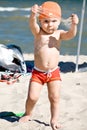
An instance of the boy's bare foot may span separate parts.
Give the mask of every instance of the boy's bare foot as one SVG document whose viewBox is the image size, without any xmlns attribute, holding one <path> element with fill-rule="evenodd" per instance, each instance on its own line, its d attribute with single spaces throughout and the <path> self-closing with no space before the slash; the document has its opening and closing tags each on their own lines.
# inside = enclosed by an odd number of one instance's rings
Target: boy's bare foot
<svg viewBox="0 0 87 130">
<path fill-rule="evenodd" d="M 62 127 L 61 126 L 61 125 L 57 123 L 51 123 L 52 130 L 57 130 Z"/>
<path fill-rule="evenodd" d="M 19 122 L 26 122 L 30 120 L 30 115 L 25 115 L 19 119 Z"/>
</svg>

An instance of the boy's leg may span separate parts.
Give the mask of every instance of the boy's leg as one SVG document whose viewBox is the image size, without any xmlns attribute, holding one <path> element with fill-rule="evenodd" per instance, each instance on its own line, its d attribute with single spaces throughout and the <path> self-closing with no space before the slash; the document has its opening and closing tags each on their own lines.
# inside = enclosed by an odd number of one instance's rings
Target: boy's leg
<svg viewBox="0 0 87 130">
<path fill-rule="evenodd" d="M 60 128 L 60 124 L 58 123 L 59 113 L 59 103 L 60 93 L 60 89 L 61 83 L 60 82 L 62 81 L 54 80 L 56 81 L 52 81 L 47 84 L 48 86 L 48 95 L 50 103 L 51 117 L 51 121 L 50 122 L 53 130 L 58 130 L 56 129 Z"/>
<path fill-rule="evenodd" d="M 36 82 L 30 82 L 28 93 L 28 94 L 26 102 L 25 111 L 25 115 L 19 119 L 19 122 L 25 122 L 29 120 L 31 116 L 32 112 L 33 109 L 39 97 L 42 87 L 42 85 Z"/>
</svg>

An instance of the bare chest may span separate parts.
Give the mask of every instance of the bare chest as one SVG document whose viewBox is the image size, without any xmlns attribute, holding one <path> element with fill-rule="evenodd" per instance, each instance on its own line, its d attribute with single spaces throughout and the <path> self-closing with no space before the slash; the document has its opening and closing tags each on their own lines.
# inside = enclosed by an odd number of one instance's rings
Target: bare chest
<svg viewBox="0 0 87 130">
<path fill-rule="evenodd" d="M 59 38 L 52 35 L 47 35 L 49 36 L 45 35 L 41 35 L 41 36 L 36 38 L 35 41 L 35 49 L 39 49 L 38 50 L 45 46 L 47 46 L 49 48 L 53 48 L 54 47 L 59 48 L 60 44 Z"/>
</svg>

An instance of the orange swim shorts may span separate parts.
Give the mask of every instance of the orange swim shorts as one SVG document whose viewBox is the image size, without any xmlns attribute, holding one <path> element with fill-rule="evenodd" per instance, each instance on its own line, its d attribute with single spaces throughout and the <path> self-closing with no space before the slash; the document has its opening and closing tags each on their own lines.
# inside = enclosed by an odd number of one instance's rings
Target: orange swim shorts
<svg viewBox="0 0 87 130">
<path fill-rule="evenodd" d="M 35 66 L 32 72 L 31 81 L 32 83 L 32 81 L 37 82 L 41 84 L 47 83 L 55 80 L 61 80 L 60 73 L 60 71 L 58 67 L 54 68 L 53 70 L 45 71 L 40 70 L 37 68 Z"/>
</svg>

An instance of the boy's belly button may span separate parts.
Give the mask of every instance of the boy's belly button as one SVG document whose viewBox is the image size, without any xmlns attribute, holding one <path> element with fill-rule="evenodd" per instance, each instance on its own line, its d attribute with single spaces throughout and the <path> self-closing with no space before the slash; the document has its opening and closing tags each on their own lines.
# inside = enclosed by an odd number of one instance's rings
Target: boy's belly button
<svg viewBox="0 0 87 130">
<path fill-rule="evenodd" d="M 45 65 L 46 68 L 50 68 L 50 63 L 48 61 Z"/>
</svg>

